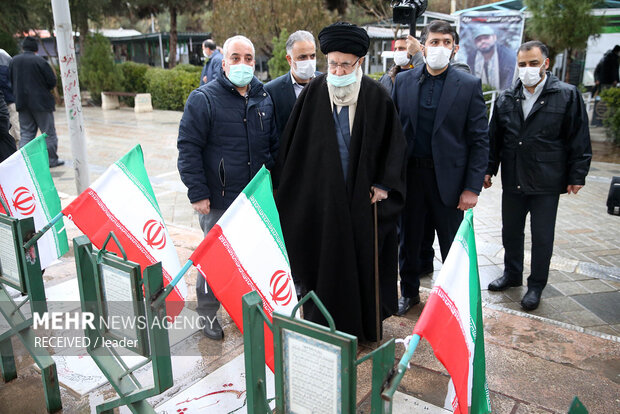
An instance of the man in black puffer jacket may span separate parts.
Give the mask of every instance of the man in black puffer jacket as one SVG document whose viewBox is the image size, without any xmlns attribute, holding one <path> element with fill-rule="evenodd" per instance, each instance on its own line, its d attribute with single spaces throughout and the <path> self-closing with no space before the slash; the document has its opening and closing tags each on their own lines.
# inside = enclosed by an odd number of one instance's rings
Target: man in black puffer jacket
<svg viewBox="0 0 620 414">
<path fill-rule="evenodd" d="M 224 59 L 222 63 L 222 76 L 193 91 L 188 98 L 180 124 L 177 147 L 179 151 L 178 166 L 182 181 L 188 189 L 188 196 L 193 207 L 199 214 L 199 221 L 205 236 L 263 165 L 271 170 L 278 150 L 278 134 L 275 121 L 273 102 L 260 81 L 254 76 L 255 52 L 252 42 L 244 36 L 234 36 L 224 43 Z M 202 276 L 198 276 L 196 289 L 198 302 L 197 313 L 205 318 L 204 334 L 211 339 L 222 339 L 223 332 L 216 318 L 216 313 L 220 305 Z"/>
<path fill-rule="evenodd" d="M 520 46 L 518 53 L 519 80 L 514 87 L 503 92 L 496 101 L 489 131 L 491 148 L 484 188 L 491 187 L 491 175 L 497 174 L 500 163 L 502 168 L 502 237 L 505 251 L 503 276 L 489 284 L 488 290 L 501 291 L 514 286 L 521 286 L 522 282 L 524 247 L 524 229 L 527 212 L 531 217 L 532 247 L 531 274 L 528 278 L 528 289 L 521 302 L 521 306 L 528 311 L 538 308 L 542 291 L 546 285 L 553 248 L 555 223 L 560 193 L 576 194 L 585 184 L 585 178 L 589 170 L 592 153 L 585 105 L 576 87 L 562 82 L 549 72 L 544 71 L 549 68 L 548 48 L 539 41 L 530 41 Z"/>
</svg>

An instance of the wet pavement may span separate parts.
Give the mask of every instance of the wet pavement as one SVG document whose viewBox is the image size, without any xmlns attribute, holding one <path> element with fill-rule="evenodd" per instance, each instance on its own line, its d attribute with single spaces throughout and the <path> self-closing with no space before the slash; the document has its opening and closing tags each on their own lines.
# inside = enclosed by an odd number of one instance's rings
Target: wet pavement
<svg viewBox="0 0 620 414">
<path fill-rule="evenodd" d="M 594 144 L 595 159 L 585 186 L 578 195 L 561 195 L 549 281 L 539 308 L 531 313 L 522 312 L 519 303 L 526 288 L 515 288 L 502 292 L 488 292 L 486 287 L 490 281 L 502 274 L 501 216 L 500 212 L 501 180 L 497 177 L 492 188 L 484 190 L 474 211 L 476 239 L 483 299 L 488 380 L 495 413 L 565 413 L 573 396 L 578 395 L 592 413 L 620 413 L 620 217 L 607 215 L 605 202 L 612 176 L 620 176 L 620 150 L 600 140 Z M 147 169 L 158 201 L 182 262 L 186 259 L 202 238 L 197 218 L 190 206 L 176 168 L 176 140 L 181 112 L 164 111 L 136 114 L 129 108 L 105 112 L 98 108 L 84 108 L 86 141 L 91 180 L 95 180 L 104 170 L 138 143 L 142 145 Z M 415 355 L 399 391 L 442 407 L 448 376 L 424 340 Z M 64 110 L 55 112 L 59 139 L 59 156 L 68 161 L 67 165 L 51 170 L 64 207 L 76 196 L 69 141 Z M 0 404 L 0 412 L 22 412 L 26 406 L 29 412 L 41 412 L 41 404 L 23 401 L 15 387 L 27 389 L 40 387 L 40 378 L 29 374 L 13 382 L 0 385 L 0 401 L 11 401 L 12 405 Z M 204 374 L 242 352 L 240 333 L 224 314 L 225 354 L 222 358 L 207 358 L 197 370 Z M 392 317 L 386 321 L 384 337 L 402 338 L 410 334 L 421 309 L 419 305 L 403 317 Z M 46 288 L 71 278 L 73 262 L 70 253 L 63 257 L 63 263 L 46 271 Z M 358 369 L 358 399 L 361 403 L 360 412 L 368 412 L 363 400 L 369 390 L 369 364 L 364 362 Z M 64 412 L 88 412 L 89 404 L 63 391 Z M 528 223 L 526 229 L 526 268 L 523 274 L 527 277 L 531 242 Z M 432 285 L 432 276 L 422 280 L 424 302 Z M 205 343 L 209 341 L 197 332 L 187 344 Z M 191 288 L 196 277 L 194 269 L 185 276 Z M 371 343 L 360 346 L 361 354 L 371 351 Z M 180 380 L 180 384 L 192 382 L 199 374 Z M 70 235 L 78 235 L 79 231 L 67 224 Z M 109 388 L 97 395 L 111 397 Z M 435 276 L 442 264 L 435 260 Z M 194 289 L 189 288 L 190 300 L 195 299 Z M 593 131 L 600 139 L 601 129 Z"/>
</svg>

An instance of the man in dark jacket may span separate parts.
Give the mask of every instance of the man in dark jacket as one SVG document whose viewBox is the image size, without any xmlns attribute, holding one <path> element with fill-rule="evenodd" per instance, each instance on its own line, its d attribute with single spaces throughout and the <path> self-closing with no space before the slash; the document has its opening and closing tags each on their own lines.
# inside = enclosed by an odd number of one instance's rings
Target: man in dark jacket
<svg viewBox="0 0 620 414">
<path fill-rule="evenodd" d="M 47 134 L 46 139 L 50 168 L 64 165 L 64 161 L 58 158 L 57 151 L 58 140 L 54 123 L 55 100 L 51 92 L 57 82 L 55 74 L 49 64 L 41 57 L 36 55 L 38 45 L 35 38 L 27 36 L 22 43 L 23 53 L 13 58 L 9 66 L 9 74 L 12 84 L 16 102 L 16 108 L 19 113 L 19 118 L 21 133 L 20 147 L 22 147 L 37 136 L 37 130 Z"/>
<path fill-rule="evenodd" d="M 276 111 L 276 121 L 279 133 L 283 132 L 297 98 L 306 85 L 316 76 L 321 73 L 316 72 L 316 45 L 314 37 L 311 32 L 300 30 L 291 34 L 287 40 L 286 45 L 286 58 L 291 68 L 289 72 L 269 82 L 265 85 L 265 89 L 270 95 L 274 103 Z"/>
<path fill-rule="evenodd" d="M 490 128 L 491 151 L 484 187 L 492 186 L 491 176 L 496 174 L 501 163 L 502 170 L 502 237 L 505 251 L 503 276 L 490 283 L 488 289 L 496 292 L 522 285 L 524 246 L 524 230 L 526 215 L 530 213 L 532 238 L 531 273 L 528 279 L 528 289 L 521 302 L 521 306 L 528 311 L 538 308 L 542 291 L 546 285 L 553 246 L 555 222 L 560 193 L 576 193 L 584 186 L 591 159 L 591 146 L 585 105 L 576 87 L 562 82 L 549 72 L 544 72 L 549 68 L 548 48 L 539 41 L 530 41 L 520 46 L 518 53 L 519 80 L 514 87 L 503 92 L 496 101 Z"/>
<path fill-rule="evenodd" d="M 20 139 L 18 113 L 15 106 L 15 98 L 13 94 L 11 81 L 9 75 L 9 66 L 12 59 L 10 55 L 4 50 L 0 48 L 0 89 L 4 95 L 4 99 L 8 108 L 10 119 L 10 128 L 9 132 L 18 144 Z"/>
<path fill-rule="evenodd" d="M 4 95 L 2 89 L 0 89 L 0 162 L 4 161 L 7 158 L 17 150 L 15 141 L 9 133 L 9 111 L 4 99 Z"/>
<path fill-rule="evenodd" d="M 402 315 L 421 300 L 419 294 L 421 264 L 419 259 L 426 218 L 430 216 L 438 237 L 442 259 L 445 260 L 463 217 L 463 212 L 476 205 L 483 182 L 488 159 L 488 126 L 480 79 L 455 68 L 449 63 L 456 51 L 456 30 L 446 21 L 435 20 L 425 27 L 421 37 L 426 64 L 397 75 L 392 95 L 408 142 L 407 157 L 407 197 L 402 216 L 400 234 L 400 263 L 401 295 L 398 313 Z"/>
<path fill-rule="evenodd" d="M 180 124 L 177 147 L 179 151 L 178 166 L 182 181 L 188 189 L 188 196 L 193 208 L 198 212 L 200 225 L 205 235 L 264 164 L 269 170 L 273 167 L 278 147 L 278 136 L 275 121 L 273 104 L 262 83 L 254 76 L 255 54 L 253 43 L 244 36 L 234 36 L 224 43 L 223 75 L 193 91 L 188 98 Z M 224 334 L 215 316 L 220 305 L 203 277 L 198 275 L 196 288 L 198 304 L 197 312 L 206 319 L 204 334 L 211 339 L 221 339 Z"/>
<path fill-rule="evenodd" d="M 221 73 L 222 61 L 223 57 L 217 48 L 215 41 L 211 39 L 207 39 L 202 43 L 203 53 L 206 61 L 201 74 L 200 86 L 201 86 L 216 79 Z"/>
<path fill-rule="evenodd" d="M 620 50 L 620 45 L 615 45 L 613 49 L 606 52 L 597 65 L 595 69 L 595 83 L 600 91 L 607 88 L 616 86 L 620 80 L 619 68 L 620 66 L 619 60 Z"/>
</svg>

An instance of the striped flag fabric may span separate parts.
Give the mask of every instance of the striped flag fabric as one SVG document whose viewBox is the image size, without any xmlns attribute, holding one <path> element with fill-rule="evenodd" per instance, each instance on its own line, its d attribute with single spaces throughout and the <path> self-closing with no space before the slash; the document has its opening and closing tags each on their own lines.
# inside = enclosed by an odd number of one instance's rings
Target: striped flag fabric
<svg viewBox="0 0 620 414">
<path fill-rule="evenodd" d="M 270 319 L 274 311 L 290 315 L 298 300 L 290 273 L 290 265 L 283 238 L 278 214 L 273 196 L 271 176 L 264 166 L 234 201 L 191 256 L 190 259 L 205 278 L 216 296 L 238 327 L 243 333 L 242 296 L 251 291 L 257 291 L 262 299 L 264 311 Z M 265 362 L 274 371 L 273 337 L 270 329 L 265 326 Z"/>
<path fill-rule="evenodd" d="M 145 168 L 141 146 L 137 145 L 123 157 L 105 171 L 93 184 L 62 210 L 99 250 L 112 230 L 116 235 L 129 260 L 140 264 L 141 269 L 158 262 L 162 263 L 164 285 L 168 284 L 177 274 L 181 268 L 177 253 L 164 221 Z M 188 287 L 182 278 L 166 300 L 168 316 L 175 317 L 183 310 Z M 106 250 L 121 254 L 113 241 L 106 246 Z"/>
<path fill-rule="evenodd" d="M 479 414 L 491 412 L 489 394 L 486 376 L 481 296 L 476 249 L 473 225 L 473 213 L 470 208 L 466 213 L 426 304 L 419 319 L 414 328 L 413 333 L 425 338 L 431 345 L 435 354 L 447 370 L 451 377 L 446 402 L 456 412 L 462 414 Z"/>
<path fill-rule="evenodd" d="M 34 217 L 35 230 L 39 230 L 50 222 L 61 210 L 61 203 L 50 172 L 45 133 L 31 141 L 0 164 L 0 196 L 7 207 L 8 212 L 0 205 L 0 212 L 19 219 L 30 217 Z M 68 241 L 63 221 L 61 219 L 37 241 L 42 270 L 56 262 L 58 258 L 68 251 Z"/>
</svg>

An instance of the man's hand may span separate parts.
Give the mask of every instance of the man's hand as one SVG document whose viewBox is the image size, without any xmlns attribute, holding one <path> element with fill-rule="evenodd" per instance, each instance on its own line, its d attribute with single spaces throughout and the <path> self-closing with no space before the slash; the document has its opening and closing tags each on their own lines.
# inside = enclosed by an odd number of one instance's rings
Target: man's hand
<svg viewBox="0 0 620 414">
<path fill-rule="evenodd" d="M 207 83 L 207 77 L 206 74 L 203 78 L 203 83 Z"/>
<path fill-rule="evenodd" d="M 568 194 L 574 193 L 572 194 L 577 194 L 579 190 L 584 186 L 582 185 L 569 185 L 568 184 L 567 189 Z"/>
<path fill-rule="evenodd" d="M 384 200 L 388 198 L 388 192 L 384 190 L 374 186 L 371 186 L 371 204 Z"/>
<path fill-rule="evenodd" d="M 486 174 L 484 178 L 484 182 L 483 185 L 485 189 L 489 188 L 492 186 L 491 175 Z"/>
<path fill-rule="evenodd" d="M 468 190 L 464 190 L 461 195 L 459 201 L 459 205 L 458 203 L 457 209 L 464 211 L 474 207 L 477 203 L 478 199 L 478 195 Z"/>
<path fill-rule="evenodd" d="M 197 211 L 197 212 L 201 214 L 206 215 L 210 213 L 210 200 L 208 199 L 204 199 L 197 202 L 193 203 L 192 204 L 193 209 Z"/>
<path fill-rule="evenodd" d="M 407 52 L 410 56 L 414 56 L 416 54 L 421 51 L 421 46 L 419 41 L 414 37 L 410 35 L 408 35 L 406 43 L 407 43 Z"/>
</svg>

